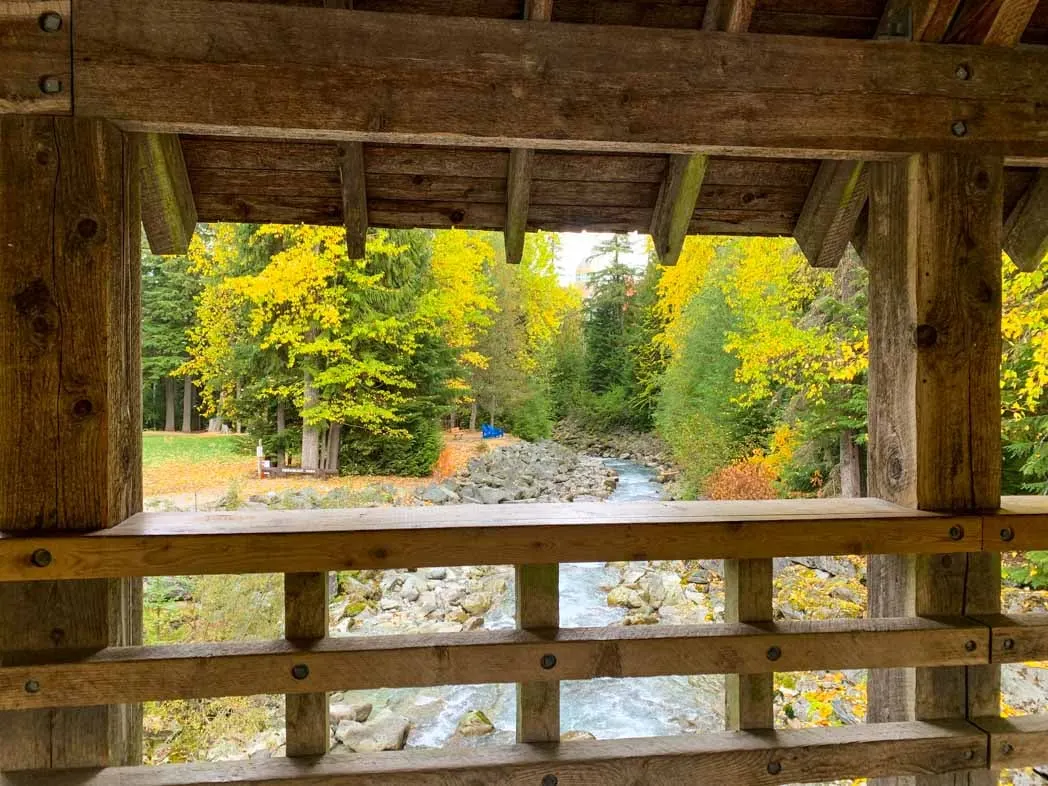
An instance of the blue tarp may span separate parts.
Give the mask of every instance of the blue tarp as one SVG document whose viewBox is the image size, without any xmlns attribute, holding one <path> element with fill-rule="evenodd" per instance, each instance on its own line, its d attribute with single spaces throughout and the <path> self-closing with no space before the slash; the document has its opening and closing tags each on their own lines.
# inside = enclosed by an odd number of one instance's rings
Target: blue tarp
<svg viewBox="0 0 1048 786">
<path fill-rule="evenodd" d="M 495 438 L 499 438 L 504 436 L 504 432 L 502 429 L 486 424 L 482 424 L 482 436 L 484 439 Z"/>
</svg>

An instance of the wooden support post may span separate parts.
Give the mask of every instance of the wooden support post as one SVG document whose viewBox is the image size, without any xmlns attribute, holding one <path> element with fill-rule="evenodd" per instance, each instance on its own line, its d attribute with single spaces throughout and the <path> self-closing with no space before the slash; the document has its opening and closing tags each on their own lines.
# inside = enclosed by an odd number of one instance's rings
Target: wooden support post
<svg viewBox="0 0 1048 786">
<path fill-rule="evenodd" d="M 767 559 L 725 560 L 726 622 L 764 622 L 772 619 L 773 563 Z M 774 673 L 741 675 L 732 674 L 726 675 L 726 721 L 729 729 L 760 729 L 773 727 L 773 691 Z"/>
<path fill-rule="evenodd" d="M 516 568 L 517 623 L 520 629 L 556 629 L 559 625 L 559 566 L 555 564 L 540 565 L 523 565 Z M 558 682 L 530 682 L 517 684 L 517 741 L 531 743 L 560 741 L 560 691 Z M 545 669 L 556 669 L 556 657 L 544 654 L 538 665 Z"/>
<path fill-rule="evenodd" d="M 998 508 L 1000 497 L 1000 424 L 1001 218 L 1003 198 L 1003 164 L 999 158 L 934 154 L 913 157 L 906 162 L 873 164 L 866 261 L 870 269 L 870 493 L 925 510 L 962 512 Z M 913 558 L 872 557 L 868 576 L 871 614 L 985 614 L 999 611 L 1000 555 L 977 553 L 966 555 L 936 555 Z M 870 673 L 870 720 L 881 721 L 915 717 L 926 721 L 998 713 L 999 671 L 996 665 L 966 668 L 918 669 L 912 678 L 905 672 Z M 996 781 L 991 773 L 975 772 L 958 776 L 918 778 L 918 784 L 988 784 Z"/>
<path fill-rule="evenodd" d="M 141 170 L 141 189 L 142 221 L 152 252 L 159 255 L 186 254 L 197 222 L 197 213 L 179 137 L 173 134 L 139 134 L 134 137 L 139 147 L 138 151 Z"/>
<path fill-rule="evenodd" d="M 285 573 L 285 637 L 290 640 L 306 643 L 324 638 L 328 635 L 329 595 L 328 574 L 324 572 Z M 324 754 L 328 751 L 330 739 L 328 693 L 322 692 L 305 694 L 287 694 L 286 699 L 286 750 L 288 756 L 307 756 Z M 296 679 L 309 680 L 308 667 L 304 673 L 291 672 Z"/>
<path fill-rule="evenodd" d="M 0 357 L 0 394 L 13 415 L 0 428 L 0 529 L 16 532 L 98 529 L 112 526 L 141 509 L 139 194 L 135 149 L 118 129 L 103 122 L 17 116 L 0 119 Z M 91 580 L 0 585 L 0 659 L 5 665 L 58 649 L 93 651 L 112 645 L 141 642 L 141 580 Z M 139 707 L 104 707 L 0 713 L 0 770 L 110 765 L 137 762 L 141 752 L 141 721 Z M 52 557 L 46 552 L 37 557 L 46 564 Z"/>
<path fill-rule="evenodd" d="M 703 23 L 703 29 L 731 32 L 745 32 L 749 28 L 753 12 L 756 5 L 756 0 L 710 0 L 706 6 Z"/>
<path fill-rule="evenodd" d="M 338 145 L 338 162 L 342 193 L 343 217 L 346 233 L 347 252 L 350 259 L 362 259 L 366 252 L 366 239 L 368 224 L 365 166 L 363 152 L 363 142 L 348 142 Z"/>
<path fill-rule="evenodd" d="M 670 155 L 667 170 L 661 186 L 653 212 L 650 230 L 656 254 L 662 265 L 675 265 L 681 252 L 698 200 L 707 166 L 708 158 L 704 155 Z"/>
</svg>

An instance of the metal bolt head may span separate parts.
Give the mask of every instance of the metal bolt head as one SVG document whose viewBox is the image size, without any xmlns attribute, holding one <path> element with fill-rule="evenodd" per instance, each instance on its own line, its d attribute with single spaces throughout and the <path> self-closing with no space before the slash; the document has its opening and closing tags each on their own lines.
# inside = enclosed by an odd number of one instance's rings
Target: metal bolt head
<svg viewBox="0 0 1048 786">
<path fill-rule="evenodd" d="M 772 775 L 777 775 L 781 773 L 782 767 L 781 763 L 777 761 L 773 761 L 768 763 L 767 768 L 767 772 Z"/>
<path fill-rule="evenodd" d="M 61 15 L 56 12 L 44 12 L 39 17 L 38 21 L 40 29 L 48 33 L 54 33 L 62 29 L 63 21 Z"/>
<path fill-rule="evenodd" d="M 56 76 L 45 76 L 40 79 L 39 86 L 42 93 L 52 95 L 60 93 L 63 87 L 61 79 Z"/>
<path fill-rule="evenodd" d="M 47 567 L 53 562 L 53 556 L 49 550 L 40 548 L 33 551 L 30 558 L 33 565 L 42 568 Z"/>
<path fill-rule="evenodd" d="M 1009 651 L 1013 650 L 1015 648 L 1015 644 L 1014 640 L 1010 638 L 1007 638 L 1002 641 L 1002 649 Z"/>
<path fill-rule="evenodd" d="M 964 536 L 964 528 L 958 525 L 950 526 L 948 533 L 951 540 L 957 541 L 961 540 Z"/>
<path fill-rule="evenodd" d="M 547 653 L 542 656 L 540 660 L 540 664 L 543 669 L 548 670 L 553 669 L 557 663 L 557 659 L 554 654 Z"/>
<path fill-rule="evenodd" d="M 955 137 L 962 137 L 967 135 L 968 131 L 966 122 L 962 120 L 956 120 L 951 126 L 951 131 Z"/>
<path fill-rule="evenodd" d="M 35 694 L 40 692 L 41 688 L 40 683 L 34 679 L 30 679 L 25 683 L 24 688 L 25 692 L 31 694 Z"/>
<path fill-rule="evenodd" d="M 964 646 L 965 650 L 969 652 L 973 652 L 977 647 L 976 641 L 972 640 L 967 640 Z"/>
<path fill-rule="evenodd" d="M 963 756 L 964 760 L 973 760 L 975 756 L 975 751 L 970 749 L 964 751 Z"/>
<path fill-rule="evenodd" d="M 969 64 L 963 63 L 958 65 L 955 71 L 955 76 L 962 81 L 968 81 L 971 77 L 971 70 Z"/>
<path fill-rule="evenodd" d="M 781 649 L 777 646 L 772 646 L 766 651 L 766 656 L 769 661 L 777 661 L 781 656 Z"/>
<path fill-rule="evenodd" d="M 542 786 L 558 786 L 558 779 L 556 775 L 552 774 L 548 774 L 543 777 L 542 782 L 541 781 Z"/>
<path fill-rule="evenodd" d="M 1003 742 L 1000 748 L 1001 754 L 1008 755 L 1014 752 L 1014 748 L 1009 742 Z"/>
<path fill-rule="evenodd" d="M 297 680 L 304 680 L 308 677 L 310 672 L 309 667 L 305 664 L 294 664 L 291 670 L 292 677 Z"/>
<path fill-rule="evenodd" d="M 1002 541 L 1007 542 L 1011 541 L 1014 537 L 1014 530 L 1009 527 L 1005 527 L 1000 530 L 999 535 Z"/>
</svg>

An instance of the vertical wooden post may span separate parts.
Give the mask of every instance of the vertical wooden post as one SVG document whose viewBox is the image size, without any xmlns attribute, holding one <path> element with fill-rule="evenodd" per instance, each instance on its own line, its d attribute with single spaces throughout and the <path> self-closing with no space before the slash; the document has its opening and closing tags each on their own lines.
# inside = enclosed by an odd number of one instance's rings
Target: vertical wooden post
<svg viewBox="0 0 1048 786">
<path fill-rule="evenodd" d="M 306 644 L 327 636 L 329 611 L 328 576 L 325 572 L 285 574 L 285 635 L 287 639 Z M 286 696 L 286 751 L 288 756 L 304 756 L 325 754 L 328 750 L 330 738 L 328 693 L 321 692 L 305 694 L 290 694 Z M 308 680 L 308 673 L 300 678 Z"/>
<path fill-rule="evenodd" d="M 98 529 L 113 525 L 141 509 L 141 480 L 139 204 L 134 149 L 117 128 L 103 122 L 56 118 L 0 117 L 0 397 L 9 415 L 0 426 L 0 529 L 9 531 Z M 67 648 L 88 651 L 141 641 L 141 581 L 94 580 L 0 585 L 0 663 L 39 657 L 40 651 Z M 96 707 L 65 710 L 0 713 L 0 769 L 56 768 L 136 763 L 141 754 L 141 720 L 139 707 Z"/>
<path fill-rule="evenodd" d="M 874 165 L 867 257 L 870 268 L 870 397 L 871 489 L 879 495 L 926 510 L 964 512 L 998 508 L 1000 497 L 1001 232 L 1003 193 L 1003 161 L 993 157 L 928 154 L 901 163 Z M 978 553 L 966 555 L 933 555 L 905 561 L 880 557 L 870 561 L 871 612 L 972 615 L 999 611 L 1000 555 Z M 914 718 L 928 720 L 998 714 L 999 667 L 916 669 L 913 681 L 890 674 L 871 679 L 871 707 L 876 706 L 878 720 Z M 946 776 L 916 778 L 918 784 L 995 784 L 997 774 L 980 771 Z"/>
<path fill-rule="evenodd" d="M 725 560 L 726 621 L 731 622 L 764 622 L 772 619 L 773 564 L 771 559 Z M 726 676 L 726 721 L 729 729 L 760 729 L 773 727 L 773 692 L 774 674 L 768 673 L 746 675 L 730 674 Z"/>
<path fill-rule="evenodd" d="M 517 566 L 516 573 L 517 621 L 519 629 L 554 628 L 559 627 L 559 564 Z M 560 740 L 560 694 L 558 682 L 532 682 L 517 684 L 517 742 L 555 742 Z M 544 657 L 538 666 L 549 669 L 556 668 L 556 663 Z"/>
</svg>

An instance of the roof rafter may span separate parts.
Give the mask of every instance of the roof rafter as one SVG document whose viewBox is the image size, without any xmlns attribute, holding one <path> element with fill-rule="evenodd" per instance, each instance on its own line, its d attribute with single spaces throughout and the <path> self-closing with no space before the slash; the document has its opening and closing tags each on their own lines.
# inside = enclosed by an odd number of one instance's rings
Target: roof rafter
<svg viewBox="0 0 1048 786">
<path fill-rule="evenodd" d="M 141 175 L 141 205 L 142 221 L 152 253 L 160 255 L 174 255 L 187 253 L 198 218 L 193 194 L 179 138 L 173 134 L 144 133 L 135 135 Z"/>
</svg>

